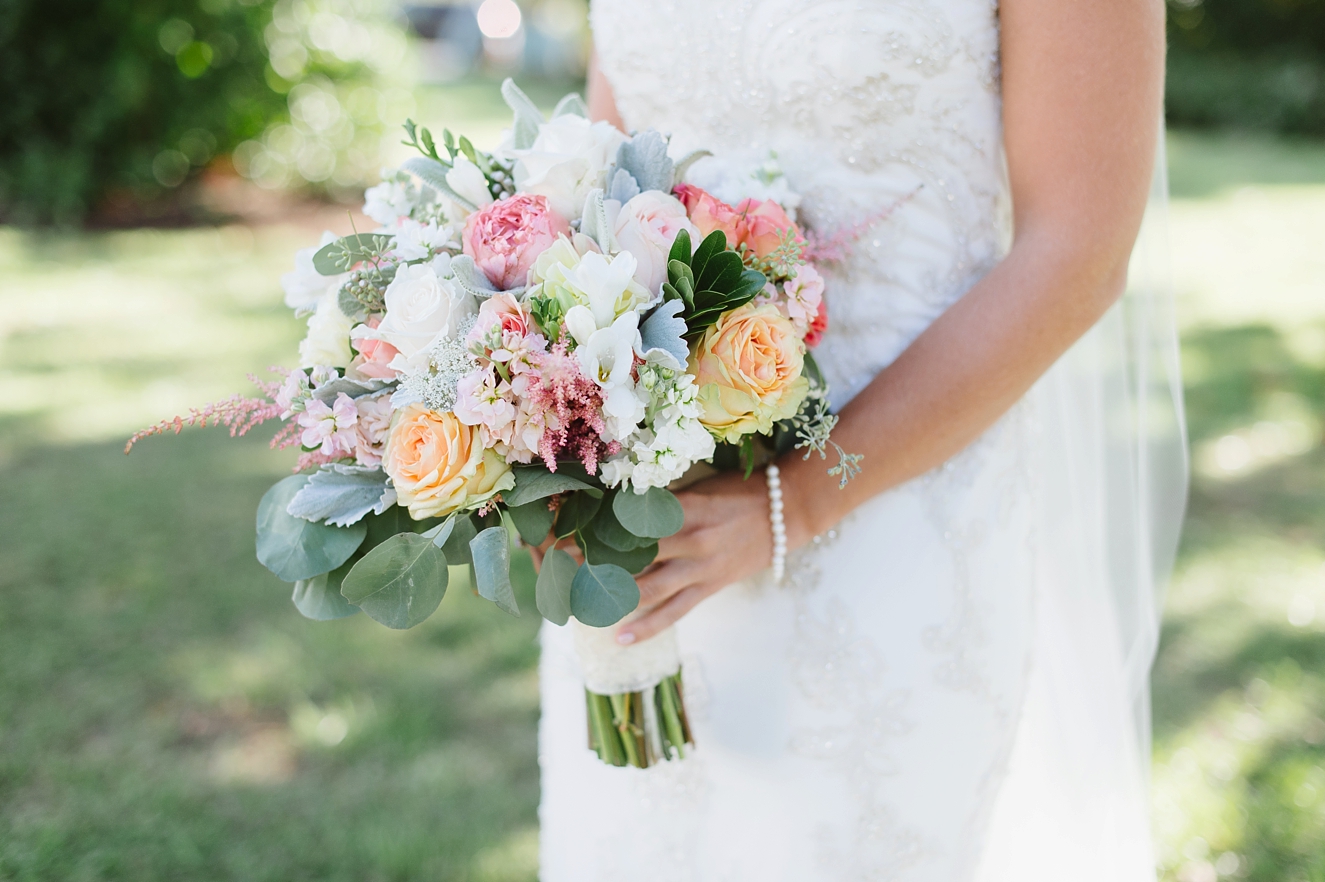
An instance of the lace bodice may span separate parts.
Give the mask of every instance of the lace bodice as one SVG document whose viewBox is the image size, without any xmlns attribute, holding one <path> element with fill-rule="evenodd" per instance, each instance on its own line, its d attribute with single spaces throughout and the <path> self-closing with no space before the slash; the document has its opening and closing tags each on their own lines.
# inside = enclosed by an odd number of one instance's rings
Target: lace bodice
<svg viewBox="0 0 1325 882">
<path fill-rule="evenodd" d="M 849 257 L 831 273 L 829 332 L 816 354 L 840 404 L 855 393 L 1004 254 L 1008 237 L 1007 188 L 1001 146 L 997 5 L 985 0 L 594 0 L 591 15 L 600 62 L 613 87 L 619 111 L 630 128 L 653 127 L 671 135 L 678 153 L 697 148 L 760 159 L 773 149 L 793 188 L 803 195 L 800 220 L 822 235 L 860 227 Z"/>
</svg>

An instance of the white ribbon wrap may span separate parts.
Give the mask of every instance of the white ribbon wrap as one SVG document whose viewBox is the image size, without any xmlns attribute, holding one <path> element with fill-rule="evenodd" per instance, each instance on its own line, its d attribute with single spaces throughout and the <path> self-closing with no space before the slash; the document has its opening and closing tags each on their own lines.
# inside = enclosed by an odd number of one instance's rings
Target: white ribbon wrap
<svg viewBox="0 0 1325 882">
<path fill-rule="evenodd" d="M 617 627 L 599 628 L 587 626 L 572 618 L 568 624 L 573 633 L 575 647 L 587 689 L 599 695 L 613 695 L 650 689 L 680 669 L 679 651 L 675 629 L 670 627 L 649 640 L 624 646 L 615 642 Z"/>
</svg>

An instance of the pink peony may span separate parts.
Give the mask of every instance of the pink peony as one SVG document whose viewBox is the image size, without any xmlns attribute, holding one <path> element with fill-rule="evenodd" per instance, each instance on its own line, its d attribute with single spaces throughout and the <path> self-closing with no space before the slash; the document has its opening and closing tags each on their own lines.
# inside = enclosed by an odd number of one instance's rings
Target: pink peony
<svg viewBox="0 0 1325 882">
<path fill-rule="evenodd" d="M 303 413 L 299 414 L 297 421 L 304 430 L 301 435 L 301 442 L 305 448 L 316 449 L 325 456 L 334 457 L 350 456 L 354 452 L 358 439 L 356 424 L 358 420 L 358 411 L 353 399 L 341 391 L 337 396 L 333 405 L 327 405 L 324 401 L 314 398 L 309 400 Z"/>
<path fill-rule="evenodd" d="M 569 236 L 570 230 L 566 220 L 551 209 L 543 196 L 517 195 L 496 202 L 470 215 L 466 221 L 462 237 L 463 252 L 471 257 L 495 287 L 506 290 L 524 285 L 529 270 L 537 257 L 562 235 Z"/>
</svg>

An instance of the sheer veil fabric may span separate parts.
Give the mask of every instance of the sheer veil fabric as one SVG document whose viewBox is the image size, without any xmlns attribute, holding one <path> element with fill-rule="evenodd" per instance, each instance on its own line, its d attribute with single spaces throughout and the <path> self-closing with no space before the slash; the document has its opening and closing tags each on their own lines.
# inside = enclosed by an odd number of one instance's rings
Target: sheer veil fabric
<svg viewBox="0 0 1325 882">
<path fill-rule="evenodd" d="M 1163 162 L 1124 298 L 994 428 L 943 467 L 869 500 L 819 543 L 793 555 L 784 585 L 757 578 L 721 591 L 686 616 L 676 628 L 698 748 L 688 760 L 642 771 L 604 768 L 586 748 L 583 682 L 567 630 L 544 625 L 541 671 L 541 877 L 544 882 L 593 882 L 618 879 L 712 882 L 970 882 L 1146 882 L 1154 879 L 1147 806 L 1148 675 L 1157 640 L 1162 589 L 1172 563 L 1185 499 L 1186 465 L 1174 319 L 1165 275 Z M 801 203 L 800 219 L 821 233 L 864 224 L 850 256 L 828 272 L 830 327 L 816 354 L 841 406 L 1003 257 L 1011 239 L 1009 195 L 1002 148 L 997 5 L 985 0 L 593 0 L 590 13 L 600 60 L 627 126 L 669 132 L 677 155 L 699 147 L 758 164 L 773 149 Z M 717 187 L 723 169 L 696 164 L 696 184 Z"/>
<path fill-rule="evenodd" d="M 1030 393 L 1042 425 L 1039 506 L 1041 583 L 1056 587 L 1038 595 L 1032 671 L 1017 740 L 992 821 L 979 880 L 987 882 L 1053 878 L 1055 871 L 1084 882 L 1153 879 L 1155 864 L 1149 826 L 1150 699 L 1149 676 L 1159 636 L 1164 591 L 1174 563 L 1187 499 L 1188 463 L 1177 333 L 1168 263 L 1166 154 L 1161 134 L 1149 204 L 1131 261 L 1127 290 L 1119 303 L 1048 372 Z"/>
</svg>

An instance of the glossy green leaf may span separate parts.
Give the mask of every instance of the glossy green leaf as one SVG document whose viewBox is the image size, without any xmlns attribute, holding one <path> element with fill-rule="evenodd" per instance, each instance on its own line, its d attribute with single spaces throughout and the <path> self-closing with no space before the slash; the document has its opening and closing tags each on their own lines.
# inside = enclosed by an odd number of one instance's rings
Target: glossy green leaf
<svg viewBox="0 0 1325 882">
<path fill-rule="evenodd" d="M 521 506 L 508 508 L 507 512 L 523 540 L 530 545 L 539 546 L 549 535 L 555 515 L 549 508 L 546 501 L 539 499 Z"/>
<path fill-rule="evenodd" d="M 536 582 L 536 604 L 539 611 L 545 618 L 557 625 L 564 625 L 568 621 L 571 609 L 570 600 L 572 585 L 578 566 L 574 559 L 565 551 L 553 548 L 544 557 Z"/>
<path fill-rule="evenodd" d="M 392 537 L 365 555 L 351 570 L 340 587 L 342 595 L 379 623 L 394 629 L 410 628 L 426 620 L 436 609 L 445 593 L 449 577 L 446 555 L 427 538 L 416 533 L 403 533 Z"/>
<path fill-rule="evenodd" d="M 510 534 L 504 526 L 492 526 L 478 533 L 469 544 L 472 555 L 476 589 L 479 595 L 495 603 L 498 607 L 515 616 L 520 616 L 510 578 Z"/>
<path fill-rule="evenodd" d="M 263 497 L 258 508 L 256 523 L 256 550 L 258 560 L 279 578 L 288 582 L 294 582 L 330 572 L 348 560 L 363 542 L 368 528 L 364 520 L 349 527 L 336 527 L 308 521 L 288 514 L 287 509 L 294 497 L 309 481 L 309 474 L 289 476 L 272 487 Z"/>
<path fill-rule="evenodd" d="M 595 565 L 586 563 L 579 567 L 573 579 L 570 595 L 571 612 L 580 622 L 593 627 L 608 627 L 620 621 L 638 606 L 640 596 L 638 586 L 631 574 L 621 567 L 611 564 Z"/>
<path fill-rule="evenodd" d="M 657 539 L 673 535 L 681 529 L 684 523 L 684 511 L 676 496 L 664 488 L 654 487 L 641 494 L 630 492 L 617 493 L 613 501 L 614 513 L 624 528 L 635 535 Z"/>
</svg>

